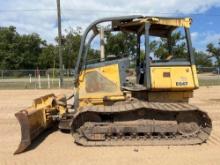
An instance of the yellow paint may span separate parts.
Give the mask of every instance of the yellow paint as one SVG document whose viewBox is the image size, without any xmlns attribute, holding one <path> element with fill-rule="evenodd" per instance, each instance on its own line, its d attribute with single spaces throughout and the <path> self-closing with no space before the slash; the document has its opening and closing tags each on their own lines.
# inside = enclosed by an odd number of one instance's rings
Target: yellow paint
<svg viewBox="0 0 220 165">
<path fill-rule="evenodd" d="M 194 67 L 186 66 L 180 66 L 182 67 L 176 66 L 169 66 L 165 67 L 151 67 L 150 71 L 151 75 L 151 82 L 152 90 L 166 90 L 177 91 L 192 90 L 198 87 L 198 80 L 196 74 L 194 73 L 197 73 L 193 71 Z M 170 75 L 170 77 L 165 76 L 163 75 L 167 73 L 171 74 Z"/>
<path fill-rule="evenodd" d="M 40 123 L 46 127 L 52 122 L 52 118 L 50 118 L 51 114 L 50 116 L 51 112 L 53 115 L 55 111 L 60 111 L 58 112 L 60 116 L 66 112 L 66 107 L 61 105 L 57 105 L 55 101 L 59 101 L 65 104 L 66 102 L 66 98 L 64 95 L 56 96 L 53 94 L 49 94 L 44 96 L 38 98 L 34 100 L 32 106 L 26 109 L 27 113 L 28 111 L 28 116 L 32 119 L 30 123 Z M 39 114 L 41 114 L 41 117 L 39 117 Z"/>
<path fill-rule="evenodd" d="M 188 102 L 189 98 L 191 98 L 193 96 L 193 92 L 191 91 L 182 91 L 184 92 L 178 91 L 164 92 L 158 91 L 154 91 L 152 92 L 148 92 L 148 100 L 154 102 Z"/>
<path fill-rule="evenodd" d="M 165 18 L 153 17 L 153 18 L 149 20 L 149 19 L 146 20 L 153 24 L 158 24 L 172 26 L 180 27 L 184 27 L 189 28 L 191 25 L 191 20 L 192 22 L 191 18 L 177 18 L 179 19 L 171 18 Z"/>
<path fill-rule="evenodd" d="M 133 26 L 142 24 L 146 22 L 149 22 L 151 24 L 158 24 L 167 26 L 184 27 L 189 28 L 191 25 L 192 19 L 190 18 L 168 18 L 152 17 L 143 17 L 145 18 L 138 19 L 131 22 L 129 22 L 125 24 L 122 25 L 122 27 Z"/>
<path fill-rule="evenodd" d="M 125 100 L 125 97 L 122 92 L 120 88 L 120 78 L 118 64 L 111 64 L 113 65 L 109 65 L 97 68 L 89 69 L 82 71 L 82 72 L 79 79 L 80 80 L 79 85 L 78 91 L 79 93 L 79 106 L 94 105 L 100 104 L 104 104 L 105 99 L 109 101 L 116 101 Z M 191 91 L 197 88 L 198 88 L 198 80 L 195 66 L 166 66 L 161 67 L 151 67 L 150 71 L 151 81 L 151 90 L 156 92 L 163 91 Z M 98 72 L 103 76 L 115 84 L 117 88 L 115 91 L 109 92 L 94 92 L 90 93 L 86 92 L 86 85 L 85 80 L 86 74 L 90 72 L 94 72 L 94 71 Z M 182 99 L 183 95 L 181 92 L 181 97 Z M 174 96 L 174 95 L 170 95 L 170 97 Z M 180 93 L 176 93 L 174 94 L 178 94 Z"/>
<path fill-rule="evenodd" d="M 83 70 L 80 75 L 79 80 L 79 86 L 78 90 L 79 94 L 80 105 L 91 104 L 89 103 L 96 104 L 102 104 L 105 97 L 109 97 L 110 99 L 117 100 L 121 100 L 123 96 L 123 94 L 120 88 L 120 80 L 119 69 L 118 64 L 110 64 L 112 65 L 108 65 L 101 67 Z M 94 92 L 90 93 L 86 92 L 86 82 L 85 78 L 87 73 L 92 72 L 94 72 L 95 71 L 97 72 L 107 79 L 116 85 L 116 90 L 115 90 L 111 92 L 102 92 L 104 91 L 98 92 Z"/>
<path fill-rule="evenodd" d="M 197 72 L 196 67 L 195 65 L 192 65 L 192 70 L 194 79 L 195 87 L 198 88 L 199 88 L 199 84 Z"/>
<path fill-rule="evenodd" d="M 35 109 L 39 109 L 47 106 L 52 106 L 52 102 L 55 97 L 55 95 L 53 94 L 49 94 L 47 95 L 46 95 L 36 99 L 35 98 L 32 105 Z"/>
<path fill-rule="evenodd" d="M 125 96 L 108 96 L 106 99 L 106 100 L 111 101 L 125 100 Z"/>
</svg>

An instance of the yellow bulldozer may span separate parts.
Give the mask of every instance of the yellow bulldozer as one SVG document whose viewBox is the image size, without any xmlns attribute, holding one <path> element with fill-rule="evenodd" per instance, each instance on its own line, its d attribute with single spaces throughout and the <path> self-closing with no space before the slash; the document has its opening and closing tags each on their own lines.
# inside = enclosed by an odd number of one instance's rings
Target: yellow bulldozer
<svg viewBox="0 0 220 165">
<path fill-rule="evenodd" d="M 67 104 L 68 99 L 64 96 L 57 96 L 51 94 L 35 99 L 32 106 L 15 114 L 21 126 L 21 142 L 15 154 L 23 152 L 42 132 L 54 125 L 58 124 L 59 129 L 65 131 L 69 131 L 73 136 L 77 144 L 85 146 L 126 146 L 130 145 L 134 146 L 143 145 L 187 145 L 200 144 L 206 142 L 212 130 L 212 123 L 207 113 L 188 103 L 189 99 L 193 96 L 193 91 L 199 87 L 189 28 L 190 28 L 192 20 L 189 18 L 172 18 L 143 16 L 135 15 L 136 16 L 113 17 L 100 19 L 90 24 L 82 35 L 80 48 L 75 68 L 74 85 L 73 93 L 74 101 L 72 107 Z M 136 52 L 132 59 L 130 56 L 109 55 L 105 54 L 102 47 L 99 59 L 92 62 L 88 60 L 88 51 L 92 42 L 97 35 L 101 34 L 103 24 L 108 24 L 108 28 L 102 31 L 130 33 L 136 36 Z M 156 54 L 150 50 L 150 44 L 152 37 L 162 39 L 167 42 L 167 56 L 161 59 L 154 55 Z M 186 43 L 185 53 L 180 55 L 175 50 L 176 44 L 171 43 L 171 35 L 177 29 L 181 29 L 182 34 L 184 34 Z M 132 76 L 127 72 L 131 63 L 134 67 Z M 144 58 L 141 57 L 144 51 Z M 104 42 L 101 38 L 99 42 Z"/>
</svg>

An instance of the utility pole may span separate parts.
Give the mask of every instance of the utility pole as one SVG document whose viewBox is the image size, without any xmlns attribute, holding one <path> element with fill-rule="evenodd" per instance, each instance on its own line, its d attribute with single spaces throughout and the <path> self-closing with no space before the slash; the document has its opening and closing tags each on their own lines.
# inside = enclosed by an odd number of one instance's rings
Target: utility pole
<svg viewBox="0 0 220 165">
<path fill-rule="evenodd" d="M 59 54 L 59 63 L 60 79 L 60 86 L 62 89 L 63 85 L 63 66 L 62 51 L 62 40 L 61 25 L 61 17 L 60 4 L 60 0 L 57 0 L 57 12 L 58 28 L 58 38 Z"/>
</svg>

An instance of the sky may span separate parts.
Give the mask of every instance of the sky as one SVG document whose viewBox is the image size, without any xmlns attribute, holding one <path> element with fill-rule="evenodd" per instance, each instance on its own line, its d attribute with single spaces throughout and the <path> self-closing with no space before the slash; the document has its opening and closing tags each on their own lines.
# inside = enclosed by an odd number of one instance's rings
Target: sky
<svg viewBox="0 0 220 165">
<path fill-rule="evenodd" d="M 191 29 L 191 33 L 193 45 L 197 50 L 206 50 L 206 45 L 211 42 L 217 44 L 220 38 L 220 0 L 191 0 L 189 1 L 183 0 L 114 0 L 61 0 L 62 20 L 62 30 L 65 34 L 65 29 L 74 28 L 80 26 L 84 29 L 93 21 L 99 18 L 111 16 L 117 16 L 137 14 L 145 15 L 181 17 L 192 17 L 193 22 Z M 0 26 L 8 26 L 12 25 L 16 27 L 18 32 L 24 34 L 37 33 L 49 43 L 55 43 L 54 39 L 57 35 L 57 25 L 56 0 L 6 0 L 8 1 L 1 0 L 0 5 Z"/>
</svg>

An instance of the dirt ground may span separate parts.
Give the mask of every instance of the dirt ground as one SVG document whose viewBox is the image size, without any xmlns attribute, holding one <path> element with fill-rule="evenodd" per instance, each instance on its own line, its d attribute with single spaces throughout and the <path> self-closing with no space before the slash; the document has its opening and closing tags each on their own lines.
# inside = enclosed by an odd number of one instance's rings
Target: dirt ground
<svg viewBox="0 0 220 165">
<path fill-rule="evenodd" d="M 92 147 L 88 148 L 79 146 L 73 143 L 73 139 L 71 135 L 65 134 L 58 131 L 48 132 L 35 143 L 31 146 L 30 150 L 24 153 L 14 156 L 13 153 L 19 143 L 20 137 L 20 127 L 14 116 L 15 112 L 30 105 L 33 99 L 39 96 L 53 92 L 57 94 L 64 93 L 70 95 L 72 90 L 0 90 L 0 165 L 6 164 L 11 165 L 15 164 L 18 165 L 35 164 L 33 165 L 63 164 L 67 165 L 74 164 L 80 164 L 84 165 L 89 164 L 103 165 L 104 164 L 121 164 L 131 165 L 135 164 L 172 165 L 197 165 L 195 164 L 204 165 L 216 165 L 220 164 L 220 86 L 218 87 L 202 87 L 195 92 L 195 97 L 191 101 L 191 103 L 197 105 L 202 109 L 207 111 L 213 120 L 213 130 L 211 136 L 207 142 L 207 143 L 201 145 L 187 146 L 158 146 L 154 147 L 150 146 L 136 147 Z"/>
</svg>

